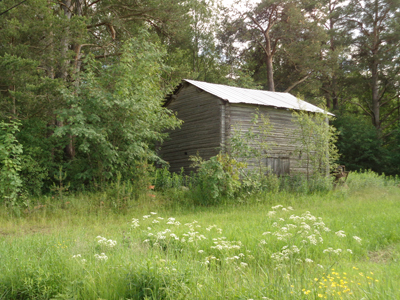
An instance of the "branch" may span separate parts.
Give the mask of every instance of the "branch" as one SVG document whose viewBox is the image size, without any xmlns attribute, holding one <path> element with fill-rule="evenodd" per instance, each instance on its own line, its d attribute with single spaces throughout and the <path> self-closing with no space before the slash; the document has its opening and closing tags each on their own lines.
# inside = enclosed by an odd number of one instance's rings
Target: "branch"
<svg viewBox="0 0 400 300">
<path fill-rule="evenodd" d="M 88 5 L 88 7 L 90 7 L 95 4 L 101 1 L 102 0 L 97 0 Z"/>
<path fill-rule="evenodd" d="M 399 92 L 398 94 L 397 94 L 394 96 L 390 98 L 386 101 L 381 104 L 380 107 L 382 107 L 389 103 L 390 102 L 394 99 L 400 96 Z"/>
<path fill-rule="evenodd" d="M 360 28 L 360 30 L 364 32 L 365 35 L 370 36 L 370 33 L 364 28 L 364 24 L 361 22 L 357 20 L 353 19 L 344 18 L 344 20 L 350 21 L 358 24 Z"/>
<path fill-rule="evenodd" d="M 253 37 L 256 42 L 257 43 L 261 46 L 267 56 L 271 55 L 269 54 L 267 50 L 263 43 L 261 43 L 258 39 L 253 36 Z"/>
<path fill-rule="evenodd" d="M 94 28 L 92 27 L 97 27 L 101 26 L 106 25 L 109 23 L 107 22 L 103 22 L 99 23 L 90 25 L 87 25 L 87 29 Z"/>
<path fill-rule="evenodd" d="M 120 56 L 123 54 L 121 53 L 113 53 L 109 54 L 99 55 L 95 56 L 95 59 L 105 58 L 111 56 Z"/>
<path fill-rule="evenodd" d="M 388 124 L 386 126 L 382 127 L 381 128 L 382 131 L 387 128 L 394 124 L 396 122 L 400 120 L 400 116 L 398 116 L 398 117 Z M 391 134 L 390 132 L 389 134 Z"/>
<path fill-rule="evenodd" d="M 386 115 L 381 121 L 381 123 L 385 122 L 396 110 L 400 108 L 400 105 L 399 105 L 395 107 L 390 111 L 386 114 Z"/>
<path fill-rule="evenodd" d="M 271 55 L 274 55 L 276 51 L 276 49 L 278 42 L 281 38 L 282 37 L 279 37 L 275 39 L 274 44 L 272 48 Z"/>
<path fill-rule="evenodd" d="M 261 32 L 264 33 L 265 30 L 263 28 L 256 19 L 252 16 L 248 15 L 248 16 L 253 22 L 256 26 L 257 27 L 258 27 Z"/>
<path fill-rule="evenodd" d="M 366 113 L 371 117 L 373 117 L 372 113 L 368 111 L 360 104 L 356 102 L 350 101 L 349 102 L 351 103 L 358 106 Z"/>
<path fill-rule="evenodd" d="M 0 16 L 6 13 L 16 7 L 22 4 L 28 0 L 24 0 L 8 9 L 7 10 L 0 13 Z"/>
<path fill-rule="evenodd" d="M 285 90 L 284 92 L 287 93 L 293 89 L 295 87 L 301 83 L 308 79 L 312 72 L 311 73 L 307 75 L 301 79 L 294 83 Z"/>
</svg>

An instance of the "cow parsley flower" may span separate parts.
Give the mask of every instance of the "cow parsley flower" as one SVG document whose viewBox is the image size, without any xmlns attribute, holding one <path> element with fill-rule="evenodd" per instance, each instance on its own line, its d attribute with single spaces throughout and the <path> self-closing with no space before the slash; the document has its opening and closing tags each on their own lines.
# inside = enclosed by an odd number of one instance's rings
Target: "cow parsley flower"
<svg viewBox="0 0 400 300">
<path fill-rule="evenodd" d="M 278 205 L 271 208 L 274 209 L 274 210 L 279 208 L 284 207 L 282 205 Z"/>
<path fill-rule="evenodd" d="M 132 225 L 130 225 L 134 228 L 136 228 L 140 226 L 139 224 L 139 220 L 134 218 L 132 220 Z"/>
<path fill-rule="evenodd" d="M 100 254 L 96 254 L 94 255 L 96 259 L 101 261 L 105 261 L 109 258 L 104 254 L 106 253 L 102 253 L 99 255 Z"/>
<path fill-rule="evenodd" d="M 344 231 L 342 230 L 339 231 L 335 233 L 338 237 L 346 237 L 346 235 Z"/>
<path fill-rule="evenodd" d="M 115 246 L 116 246 L 117 243 L 118 242 L 110 239 L 107 240 L 106 238 L 99 236 L 95 237 L 98 239 L 98 244 L 103 245 L 104 245 L 111 248 Z"/>
</svg>

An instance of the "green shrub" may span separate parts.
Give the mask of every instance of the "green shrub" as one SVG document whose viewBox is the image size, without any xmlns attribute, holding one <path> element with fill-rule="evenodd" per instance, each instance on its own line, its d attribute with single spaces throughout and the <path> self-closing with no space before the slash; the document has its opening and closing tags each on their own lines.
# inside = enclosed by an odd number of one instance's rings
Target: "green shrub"
<svg viewBox="0 0 400 300">
<path fill-rule="evenodd" d="M 398 176 L 393 177 L 389 176 L 385 176 L 385 174 L 380 175 L 372 170 L 367 170 L 365 171 L 358 171 L 350 172 L 347 180 L 347 184 L 350 188 L 355 190 L 362 189 L 367 187 L 371 188 L 375 187 L 394 186 L 399 184 L 400 180 Z"/>
<path fill-rule="evenodd" d="M 16 121 L 11 120 L 8 124 L 3 121 L 0 122 L 0 200 L 4 201 L 8 204 L 12 206 L 16 205 L 23 186 L 22 180 L 20 176 L 21 166 L 21 156 L 23 152 L 22 146 L 16 138 L 16 134 L 19 130 L 20 123 Z"/>
<path fill-rule="evenodd" d="M 239 178 L 238 167 L 238 162 L 226 154 L 222 154 L 220 153 L 206 161 L 202 160 L 200 156 L 191 157 L 193 164 L 198 170 L 197 174 L 196 191 L 194 198 L 196 204 L 206 205 L 210 205 L 218 203 L 222 197 L 233 198 L 240 189 L 241 185 Z"/>
</svg>

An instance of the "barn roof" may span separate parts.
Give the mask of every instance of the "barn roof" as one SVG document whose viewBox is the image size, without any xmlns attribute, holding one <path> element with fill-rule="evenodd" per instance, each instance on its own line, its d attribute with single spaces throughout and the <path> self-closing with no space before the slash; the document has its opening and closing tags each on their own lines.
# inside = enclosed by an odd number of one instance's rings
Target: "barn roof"
<svg viewBox="0 0 400 300">
<path fill-rule="evenodd" d="M 221 99 L 230 103 L 239 103 L 269 106 L 279 108 L 301 110 L 324 113 L 325 111 L 318 107 L 302 100 L 288 93 L 275 92 L 242 88 L 210 83 L 185 79 L 183 81 L 191 84 Z M 328 115 L 334 115 L 328 112 L 327 111 Z"/>
</svg>

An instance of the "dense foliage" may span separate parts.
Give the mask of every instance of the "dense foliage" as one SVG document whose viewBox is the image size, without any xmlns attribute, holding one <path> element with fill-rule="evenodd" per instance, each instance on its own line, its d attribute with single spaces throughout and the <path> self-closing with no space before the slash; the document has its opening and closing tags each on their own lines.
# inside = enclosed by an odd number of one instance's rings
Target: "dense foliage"
<svg viewBox="0 0 400 300">
<path fill-rule="evenodd" d="M 0 2 L 0 115 L 1 129 L 0 194 L 11 201 L 26 194 L 38 194 L 61 188 L 60 178 L 74 190 L 117 180 L 118 176 L 128 179 L 141 178 L 149 163 L 160 162 L 155 147 L 165 139 L 165 130 L 179 126 L 179 121 L 167 110 L 162 107 L 163 99 L 182 78 L 194 79 L 246 87 L 290 92 L 318 105 L 325 104 L 337 117 L 336 125 L 339 131 L 338 149 L 341 155 L 340 162 L 355 170 L 368 169 L 398 175 L 400 137 L 399 50 L 400 42 L 400 2 L 396 0 L 343 1 L 339 0 L 312 1 L 308 0 L 263 0 L 256 3 L 240 1 L 231 7 L 224 7 L 218 0 L 152 0 L 136 1 L 96 0 L 31 0 L 23 2 L 8 0 Z"/>
</svg>

